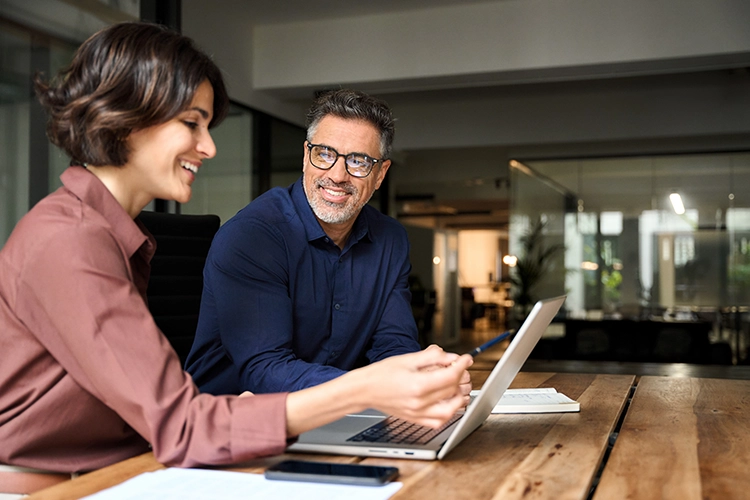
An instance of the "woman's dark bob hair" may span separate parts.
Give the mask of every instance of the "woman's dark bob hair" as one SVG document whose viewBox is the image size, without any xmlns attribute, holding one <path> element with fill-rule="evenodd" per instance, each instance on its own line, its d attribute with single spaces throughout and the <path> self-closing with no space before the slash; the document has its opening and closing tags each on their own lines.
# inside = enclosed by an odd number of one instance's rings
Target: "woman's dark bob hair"
<svg viewBox="0 0 750 500">
<path fill-rule="evenodd" d="M 79 47 L 70 66 L 64 70 L 51 82 L 46 84 L 38 74 L 35 80 L 36 94 L 49 116 L 47 131 L 49 139 L 69 155 L 73 164 L 107 165 L 122 166 L 127 162 L 129 153 L 127 139 L 131 132 L 169 121 L 186 109 L 190 104 L 198 87 L 207 79 L 212 86 L 214 93 L 213 115 L 209 128 L 223 121 L 228 109 L 229 100 L 220 70 L 210 58 L 193 44 L 192 40 L 159 25 L 146 23 L 122 23 L 107 27 L 94 34 Z"/>
</svg>

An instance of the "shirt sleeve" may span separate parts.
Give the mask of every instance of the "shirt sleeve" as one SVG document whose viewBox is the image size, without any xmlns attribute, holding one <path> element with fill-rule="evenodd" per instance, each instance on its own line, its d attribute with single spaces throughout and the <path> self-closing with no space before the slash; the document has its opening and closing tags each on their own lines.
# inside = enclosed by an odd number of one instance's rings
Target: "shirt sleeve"
<svg viewBox="0 0 750 500">
<path fill-rule="evenodd" d="M 411 308 L 411 293 L 409 289 L 408 278 L 411 271 L 411 266 L 409 260 L 408 240 L 404 234 L 403 240 L 397 247 L 404 249 L 398 266 L 393 266 L 392 272 L 397 273 L 393 288 L 387 295 L 386 304 L 370 343 L 366 355 L 367 359 L 371 362 L 375 362 L 391 356 L 415 352 L 420 350 L 417 327 Z"/>
<path fill-rule="evenodd" d="M 112 234 L 105 229 L 84 223 L 71 230 L 67 228 L 37 247 L 35 255 L 20 278 L 17 304 L 20 317 L 77 384 L 115 412 L 151 444 L 157 460 L 168 465 L 187 466 L 202 464 L 222 464 L 246 460 L 257 456 L 281 453 L 286 445 L 285 394 L 250 397 L 216 397 L 199 393 L 190 376 L 182 370 L 177 356 L 155 324 L 142 297 L 134 285 L 127 256 Z"/>
<path fill-rule="evenodd" d="M 293 350 L 293 307 L 289 292 L 289 267 L 295 264 L 288 262 L 284 240 L 280 234 L 267 224 L 253 219 L 229 222 L 217 234 L 211 247 L 204 272 L 204 298 L 208 296 L 215 310 L 213 319 L 217 324 L 222 345 L 238 371 L 240 388 L 255 393 L 264 393 L 299 390 L 326 382 L 346 372 L 336 367 L 307 362 L 296 357 Z"/>
</svg>

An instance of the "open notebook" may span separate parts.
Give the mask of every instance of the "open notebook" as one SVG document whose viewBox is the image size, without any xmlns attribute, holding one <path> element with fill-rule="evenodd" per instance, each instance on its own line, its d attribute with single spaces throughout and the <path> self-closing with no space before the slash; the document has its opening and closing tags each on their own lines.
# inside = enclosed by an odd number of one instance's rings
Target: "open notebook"
<svg viewBox="0 0 750 500">
<path fill-rule="evenodd" d="M 463 414 L 456 414 L 450 422 L 438 430 L 406 423 L 402 420 L 371 410 L 359 414 L 349 415 L 332 423 L 301 435 L 297 442 L 288 447 L 289 452 L 306 452 L 363 456 L 381 456 L 430 460 L 442 458 L 485 421 L 514 378 L 564 301 L 565 296 L 538 301 L 505 352 L 493 369 L 482 388 Z M 416 430 L 412 432 L 407 426 Z"/>
</svg>

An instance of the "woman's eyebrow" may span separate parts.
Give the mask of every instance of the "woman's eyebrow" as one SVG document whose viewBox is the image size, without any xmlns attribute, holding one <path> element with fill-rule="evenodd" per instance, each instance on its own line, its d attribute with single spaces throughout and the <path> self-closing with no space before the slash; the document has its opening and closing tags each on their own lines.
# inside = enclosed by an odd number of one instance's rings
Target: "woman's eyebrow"
<svg viewBox="0 0 750 500">
<path fill-rule="evenodd" d="M 196 111 L 200 113 L 204 119 L 208 119 L 209 117 L 209 112 L 202 108 L 198 107 L 192 107 L 188 109 Z"/>
</svg>

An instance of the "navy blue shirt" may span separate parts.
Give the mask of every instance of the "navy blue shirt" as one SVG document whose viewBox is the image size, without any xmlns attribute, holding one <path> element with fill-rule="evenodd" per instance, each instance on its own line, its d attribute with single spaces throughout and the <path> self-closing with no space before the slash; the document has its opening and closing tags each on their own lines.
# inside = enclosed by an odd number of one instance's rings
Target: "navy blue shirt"
<svg viewBox="0 0 750 500">
<path fill-rule="evenodd" d="M 406 231 L 398 222 L 366 205 L 358 216 L 343 251 L 326 236 L 309 205 L 300 179 L 288 188 L 274 188 L 252 202 L 221 227 L 212 244 L 204 271 L 204 288 L 196 338 L 185 365 L 202 391 L 217 394 L 238 393 L 247 390 L 257 393 L 295 391 L 331 380 L 349 370 L 390 356 L 419 350 L 416 325 L 411 311 L 408 278 L 411 269 Z"/>
</svg>

